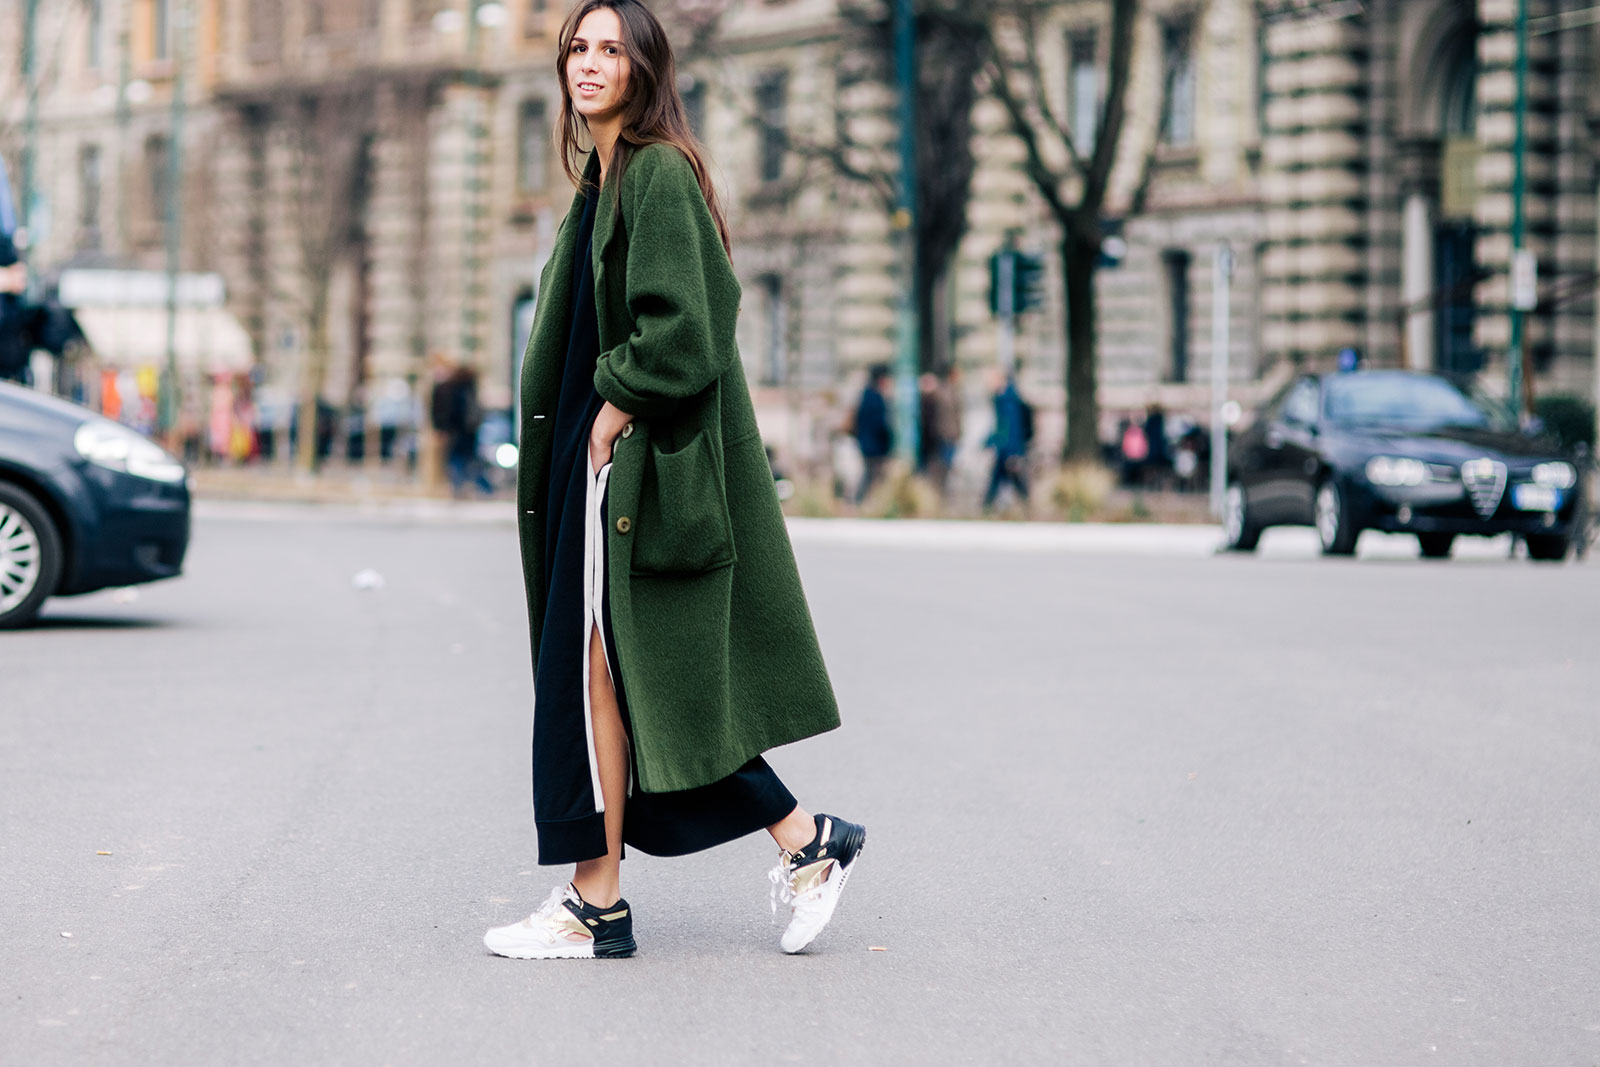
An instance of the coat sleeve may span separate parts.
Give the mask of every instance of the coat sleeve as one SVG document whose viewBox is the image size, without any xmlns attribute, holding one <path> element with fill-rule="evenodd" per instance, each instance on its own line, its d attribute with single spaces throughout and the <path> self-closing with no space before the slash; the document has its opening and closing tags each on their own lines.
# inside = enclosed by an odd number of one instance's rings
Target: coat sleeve
<svg viewBox="0 0 1600 1067">
<path fill-rule="evenodd" d="M 631 160 L 622 195 L 627 246 L 625 292 L 632 329 L 626 340 L 600 355 L 594 377 L 596 392 L 626 413 L 647 418 L 670 414 L 679 403 L 700 393 L 725 372 L 738 350 L 733 336 L 740 291 L 717 229 L 687 160 L 669 146 L 650 146 Z"/>
</svg>

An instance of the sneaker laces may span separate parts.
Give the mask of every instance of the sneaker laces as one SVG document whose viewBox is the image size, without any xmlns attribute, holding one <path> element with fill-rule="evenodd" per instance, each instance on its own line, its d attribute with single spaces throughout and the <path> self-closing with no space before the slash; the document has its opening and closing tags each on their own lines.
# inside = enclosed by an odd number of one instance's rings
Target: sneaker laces
<svg viewBox="0 0 1600 1067">
<path fill-rule="evenodd" d="M 770 893 L 771 911 L 776 915 L 779 904 L 792 905 L 795 898 L 793 883 L 793 876 L 796 870 L 795 854 L 785 850 L 780 850 L 779 861 L 768 873 L 768 878 L 772 885 Z"/>
<path fill-rule="evenodd" d="M 574 899 L 578 899 L 576 893 L 570 885 L 554 887 L 546 900 L 529 916 L 528 922 L 542 921 L 550 919 L 560 907 L 565 904 L 570 895 Z"/>
</svg>

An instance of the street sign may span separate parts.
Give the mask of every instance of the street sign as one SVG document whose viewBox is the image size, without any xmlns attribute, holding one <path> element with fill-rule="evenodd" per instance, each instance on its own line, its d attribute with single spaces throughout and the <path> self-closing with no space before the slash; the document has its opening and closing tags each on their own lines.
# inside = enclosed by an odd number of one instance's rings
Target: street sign
<svg viewBox="0 0 1600 1067">
<path fill-rule="evenodd" d="M 1511 306 L 1516 310 L 1525 312 L 1534 310 L 1537 306 L 1537 257 L 1531 250 L 1520 249 L 1513 252 L 1510 277 L 1511 291 Z"/>
</svg>

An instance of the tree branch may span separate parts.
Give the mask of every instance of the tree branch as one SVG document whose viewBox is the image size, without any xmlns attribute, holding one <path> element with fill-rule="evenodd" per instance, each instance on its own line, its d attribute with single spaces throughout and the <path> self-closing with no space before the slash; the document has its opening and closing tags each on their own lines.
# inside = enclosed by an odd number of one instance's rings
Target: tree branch
<svg viewBox="0 0 1600 1067">
<path fill-rule="evenodd" d="M 1126 96 L 1132 62 L 1132 47 L 1139 4 L 1138 0 L 1112 0 L 1112 14 L 1108 63 L 1108 89 L 1094 150 L 1085 175 L 1085 187 L 1081 205 L 1096 215 L 1104 199 L 1126 115 Z"/>
<path fill-rule="evenodd" d="M 1026 171 L 1057 220 L 1064 226 L 1073 218 L 1074 209 L 1061 197 L 1058 177 L 1043 158 L 1035 131 L 1016 96 L 1006 75 L 1004 59 L 991 39 L 991 56 L 986 71 L 989 87 L 1007 112 L 1013 132 L 1024 146 Z"/>
<path fill-rule="evenodd" d="M 1070 130 L 1058 120 L 1049 101 L 1049 95 L 1038 54 L 1038 27 L 1033 7 L 1026 7 L 1019 16 L 1025 40 L 1024 56 L 1033 91 L 1033 102 L 1047 128 L 1057 137 L 1071 159 L 1075 170 L 1081 173 L 1085 170 L 1083 158 L 1077 148 Z"/>
</svg>

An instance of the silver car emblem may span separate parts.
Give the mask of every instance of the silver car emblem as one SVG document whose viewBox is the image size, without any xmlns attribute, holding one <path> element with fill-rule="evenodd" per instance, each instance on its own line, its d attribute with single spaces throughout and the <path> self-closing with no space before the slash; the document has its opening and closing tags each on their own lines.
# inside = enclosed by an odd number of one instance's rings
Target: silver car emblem
<svg viewBox="0 0 1600 1067">
<path fill-rule="evenodd" d="M 1491 518 L 1498 508 L 1507 484 L 1507 469 L 1505 464 L 1484 457 L 1464 462 L 1461 467 L 1461 477 L 1476 512 L 1484 519 Z"/>
</svg>

